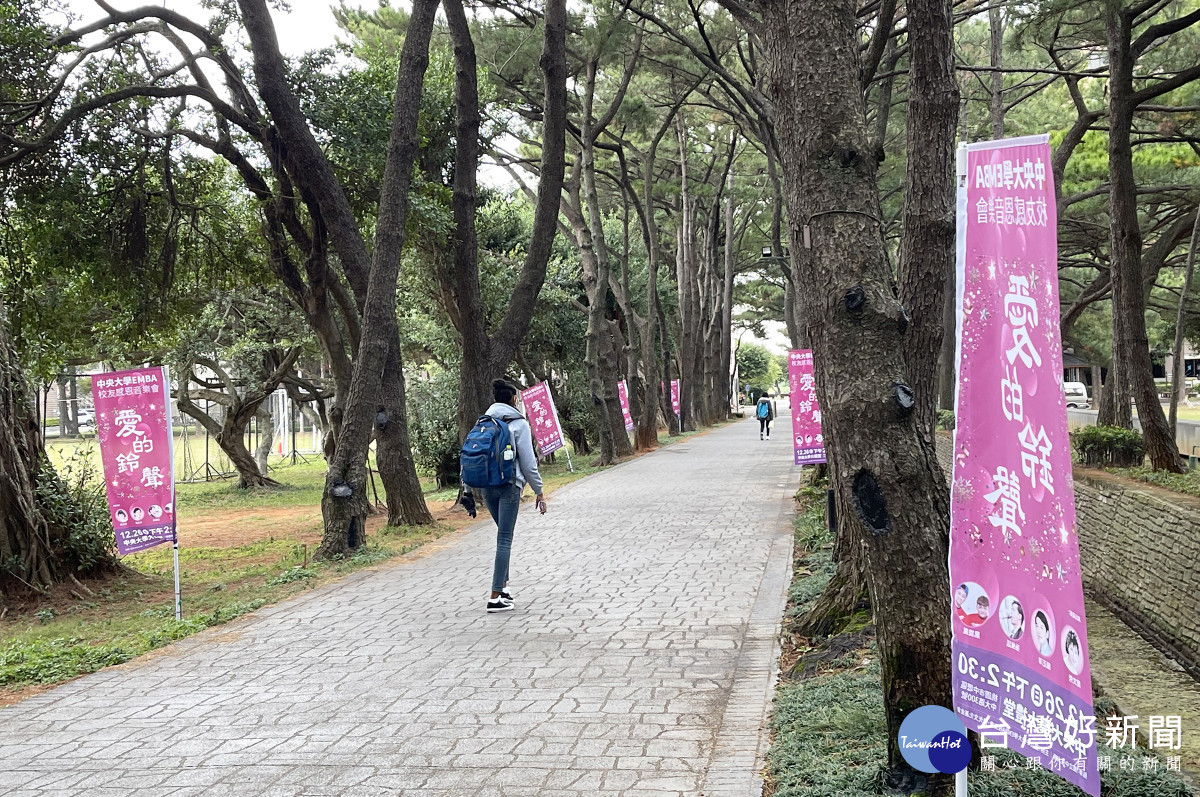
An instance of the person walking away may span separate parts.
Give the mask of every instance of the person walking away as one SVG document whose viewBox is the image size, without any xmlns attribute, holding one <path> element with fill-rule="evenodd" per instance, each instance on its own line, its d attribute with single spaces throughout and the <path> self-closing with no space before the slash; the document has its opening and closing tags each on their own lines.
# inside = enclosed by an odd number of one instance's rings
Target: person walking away
<svg viewBox="0 0 1200 797">
<path fill-rule="evenodd" d="M 760 424 L 760 440 L 764 439 L 764 436 L 769 439 L 770 433 L 770 425 L 775 416 L 775 409 L 771 393 L 765 393 L 759 400 L 756 407 L 756 416 L 759 420 Z"/>
<path fill-rule="evenodd" d="M 460 471 L 464 488 L 462 502 L 470 517 L 476 517 L 476 497 L 480 497 L 497 526 L 497 540 L 490 597 L 486 605 L 487 612 L 494 613 L 514 610 L 514 599 L 508 587 L 512 541 L 523 490 L 527 483 L 535 495 L 537 508 L 543 515 L 547 510 L 530 425 L 517 409 L 518 388 L 503 379 L 492 382 L 495 401 L 472 429 L 463 445 Z"/>
</svg>

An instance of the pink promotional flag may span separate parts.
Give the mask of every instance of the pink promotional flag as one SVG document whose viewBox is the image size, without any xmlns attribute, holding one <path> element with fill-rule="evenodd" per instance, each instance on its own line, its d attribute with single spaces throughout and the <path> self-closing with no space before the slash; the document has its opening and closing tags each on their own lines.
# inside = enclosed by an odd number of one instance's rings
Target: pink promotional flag
<svg viewBox="0 0 1200 797">
<path fill-rule="evenodd" d="M 673 411 L 677 417 L 680 417 L 681 410 L 680 391 L 680 381 L 677 379 L 671 381 L 671 401 Z"/>
<path fill-rule="evenodd" d="M 1056 206 L 1047 136 L 978 143 L 960 149 L 958 173 L 958 380 L 949 562 L 952 596 L 954 708 L 966 726 L 979 732 L 983 747 L 1009 747 L 1094 795 L 1100 795 L 1095 723 L 1073 493 L 1072 465 L 1065 408 L 1057 278 Z"/>
<path fill-rule="evenodd" d="M 557 450 L 565 447 L 564 437 L 550 390 L 546 381 L 521 391 L 521 400 L 531 426 L 540 456 L 545 456 Z"/>
<path fill-rule="evenodd" d="M 618 381 L 618 394 L 624 421 L 626 431 L 631 431 L 634 427 L 634 423 L 631 415 L 629 402 L 627 385 L 625 380 Z"/>
<path fill-rule="evenodd" d="M 107 495 L 118 551 L 122 555 L 146 549 L 162 543 L 175 541 L 176 528 L 172 436 L 170 417 L 170 391 L 165 368 L 157 367 L 101 374 L 93 377 L 93 400 Z"/>
<path fill-rule="evenodd" d="M 788 361 L 788 372 L 794 444 L 794 465 L 826 463 L 821 420 L 821 411 L 816 396 L 813 356 L 811 350 L 790 350 Z"/>
</svg>

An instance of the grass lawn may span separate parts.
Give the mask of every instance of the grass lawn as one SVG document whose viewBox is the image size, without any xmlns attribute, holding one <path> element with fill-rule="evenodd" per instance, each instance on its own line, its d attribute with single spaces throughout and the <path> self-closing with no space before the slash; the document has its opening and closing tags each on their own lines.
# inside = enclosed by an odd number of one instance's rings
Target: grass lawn
<svg viewBox="0 0 1200 797">
<path fill-rule="evenodd" d="M 177 484 L 183 621 L 174 620 L 172 549 L 165 545 L 122 558 L 125 571 L 112 577 L 57 586 L 49 598 L 35 596 L 9 603 L 0 614 L 0 706 L 56 683 L 124 661 L 194 633 L 295 595 L 359 569 L 411 552 L 425 543 L 474 523 L 460 508 L 452 507 L 458 489 L 437 491 L 431 479 L 423 479 L 427 502 L 437 522 L 429 527 L 388 527 L 385 513 L 368 519 L 368 545 L 342 561 L 314 562 L 311 558 L 322 537 L 320 502 L 325 471 L 323 459 L 276 469 L 271 474 L 284 485 L 279 489 L 239 490 L 230 480 Z M 601 469 L 588 464 L 592 458 L 575 456 L 575 472 L 569 472 L 565 455 L 540 466 L 553 512 L 554 490 Z M 88 442 L 62 441 L 56 456 L 70 456 L 72 447 L 92 457 Z M 676 443 L 696 433 L 661 437 L 664 444 Z"/>
<path fill-rule="evenodd" d="M 824 493 L 803 493 L 795 525 L 796 560 L 784 624 L 784 651 L 772 718 L 772 744 L 768 753 L 766 792 L 770 797 L 875 797 L 885 794 L 882 785 L 887 752 L 886 722 L 880 687 L 880 668 L 873 635 L 863 628 L 869 617 L 855 617 L 835 652 L 829 642 L 801 639 L 789 630 L 819 596 L 832 575 L 831 545 L 824 519 Z M 969 772 L 969 793 L 974 797 L 1079 797 L 1081 790 L 1038 766 L 1030 768 L 1022 757 L 1007 750 L 988 749 L 987 754 L 995 754 L 995 770 Z M 1136 769 L 1123 770 L 1113 750 L 1112 771 L 1102 773 L 1101 797 L 1195 797 L 1187 784 L 1165 769 L 1165 762 L 1157 758 L 1157 772 L 1143 772 L 1143 760 L 1155 756 L 1139 747 L 1134 758 Z M 1097 701 L 1096 712 L 1099 717 L 1114 712 L 1111 702 Z"/>
</svg>

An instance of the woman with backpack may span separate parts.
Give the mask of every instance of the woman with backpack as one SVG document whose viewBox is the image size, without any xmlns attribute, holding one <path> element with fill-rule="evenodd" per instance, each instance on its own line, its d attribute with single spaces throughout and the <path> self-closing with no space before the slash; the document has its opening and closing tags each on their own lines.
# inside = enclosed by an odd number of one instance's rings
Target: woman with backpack
<svg viewBox="0 0 1200 797">
<path fill-rule="evenodd" d="M 493 395 L 495 400 L 468 435 L 462 449 L 461 472 L 463 487 L 462 504 L 472 518 L 476 516 L 476 496 L 481 497 L 497 527 L 497 542 L 490 597 L 486 607 L 489 613 L 511 611 L 514 607 L 513 597 L 508 588 L 508 574 L 513 534 L 524 487 L 528 483 L 535 495 L 537 508 L 543 515 L 547 510 L 530 425 L 516 408 L 519 390 L 503 379 L 493 381 Z"/>
<path fill-rule="evenodd" d="M 773 395 L 769 392 L 761 396 L 756 407 L 756 416 L 760 422 L 760 440 L 764 439 L 764 432 L 765 437 L 769 439 L 770 433 L 770 425 L 775 416 L 775 412 L 774 405 L 771 399 Z"/>
</svg>

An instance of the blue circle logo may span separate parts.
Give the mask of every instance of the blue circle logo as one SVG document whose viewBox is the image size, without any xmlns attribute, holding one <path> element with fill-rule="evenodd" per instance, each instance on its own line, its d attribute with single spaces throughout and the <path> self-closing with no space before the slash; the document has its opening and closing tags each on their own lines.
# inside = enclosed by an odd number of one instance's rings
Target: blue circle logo
<svg viewBox="0 0 1200 797">
<path fill-rule="evenodd" d="M 938 773 L 953 774 L 966 768 L 970 760 L 971 752 L 964 725 L 954 712 L 941 706 L 923 706 L 910 713 L 901 724 L 898 736 L 899 747 L 906 762 L 916 770 L 926 773 Z"/>
</svg>

